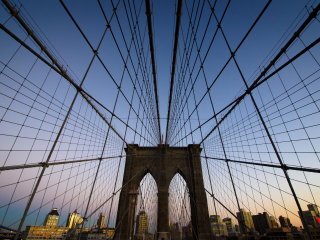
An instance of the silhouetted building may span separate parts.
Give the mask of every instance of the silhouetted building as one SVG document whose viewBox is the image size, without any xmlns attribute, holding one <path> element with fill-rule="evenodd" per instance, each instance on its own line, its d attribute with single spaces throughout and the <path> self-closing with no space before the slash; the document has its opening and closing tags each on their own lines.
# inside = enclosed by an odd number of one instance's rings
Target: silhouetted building
<svg viewBox="0 0 320 240">
<path fill-rule="evenodd" d="M 314 211 L 317 217 L 320 217 L 319 211 L 317 205 L 313 204 L 308 204 L 307 206 L 309 210 L 310 211 Z"/>
<path fill-rule="evenodd" d="M 284 217 L 280 216 L 279 215 L 279 220 L 281 227 L 286 228 L 291 228 L 292 226 L 291 222 L 290 222 L 289 218 Z"/>
<path fill-rule="evenodd" d="M 76 209 L 73 213 L 69 213 L 68 218 L 66 225 L 66 227 L 71 228 L 75 228 L 77 224 L 80 224 L 83 220 L 83 219 L 79 214 L 79 212 L 78 214 Z"/>
<path fill-rule="evenodd" d="M 240 232 L 239 225 L 235 225 L 236 232 Z"/>
<path fill-rule="evenodd" d="M 180 225 L 177 221 L 176 223 L 169 223 L 171 238 L 173 240 L 178 240 L 182 237 L 180 237 L 181 234 L 180 229 Z"/>
<path fill-rule="evenodd" d="M 192 227 L 191 220 L 188 225 L 183 227 L 182 230 L 182 239 L 187 240 L 193 240 Z"/>
<path fill-rule="evenodd" d="M 210 215 L 209 217 L 212 230 L 215 234 L 217 236 L 221 236 L 223 235 L 228 236 L 228 234 L 227 227 L 225 223 L 222 223 L 220 215 Z"/>
<path fill-rule="evenodd" d="M 221 219 L 220 215 L 210 215 L 209 220 L 210 218 L 210 223 L 217 223 L 221 224 L 222 222 L 221 223 Z"/>
<path fill-rule="evenodd" d="M 112 239 L 114 234 L 114 228 L 107 228 L 99 229 L 95 228 L 90 231 L 86 230 L 82 232 L 80 240 L 99 240 Z"/>
<path fill-rule="evenodd" d="M 216 236 L 228 236 L 228 234 L 227 227 L 225 223 L 211 223 L 211 227 L 213 232 L 215 235 Z"/>
<path fill-rule="evenodd" d="M 260 213 L 257 215 L 253 215 L 252 217 L 254 225 L 256 231 L 258 231 L 260 235 L 262 235 L 266 233 L 266 230 L 271 228 L 271 225 L 268 213 L 264 212 L 262 214 Z"/>
<path fill-rule="evenodd" d="M 308 225 L 310 225 L 316 228 L 316 227 L 320 227 L 320 220 L 318 220 L 319 218 L 314 211 L 302 211 L 302 212 L 304 215 L 306 221 Z"/>
<path fill-rule="evenodd" d="M 287 218 L 287 221 L 290 228 L 294 227 L 293 226 L 289 218 Z"/>
<path fill-rule="evenodd" d="M 233 219 L 229 218 L 224 218 L 223 221 L 224 224 L 226 224 L 228 233 L 232 232 L 236 232 L 235 224 L 234 223 Z"/>
<path fill-rule="evenodd" d="M 269 220 L 270 218 L 271 228 L 279 228 L 279 225 L 276 221 L 275 217 L 271 216 L 270 215 Z"/>
<path fill-rule="evenodd" d="M 241 220 L 243 221 L 245 225 L 247 225 L 250 229 L 255 230 L 253 221 L 252 216 L 250 212 L 246 212 L 245 209 L 240 209 L 240 212 L 237 212 L 237 217 L 241 222 Z M 240 221 L 239 224 L 240 232 L 243 234 L 250 233 L 250 230 L 244 226 Z"/>
<path fill-rule="evenodd" d="M 98 218 L 97 224 L 97 228 L 100 229 L 105 228 L 105 214 L 104 213 L 100 213 L 99 220 Z"/>
<path fill-rule="evenodd" d="M 308 240 L 310 239 L 307 233 L 305 232 L 301 232 L 300 228 L 298 228 L 298 231 L 290 229 L 291 228 L 286 228 L 280 227 L 282 228 L 272 228 L 267 230 L 267 238 L 270 240 Z M 320 239 L 320 229 L 318 228 L 312 228 L 312 226 L 309 230 L 314 239 Z M 292 227 L 293 229 L 296 227 Z"/>
</svg>

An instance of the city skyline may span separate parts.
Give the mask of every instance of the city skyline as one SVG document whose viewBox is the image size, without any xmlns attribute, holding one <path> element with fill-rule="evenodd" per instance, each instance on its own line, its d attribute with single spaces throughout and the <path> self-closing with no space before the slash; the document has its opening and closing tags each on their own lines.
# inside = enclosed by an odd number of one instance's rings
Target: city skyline
<svg viewBox="0 0 320 240">
<path fill-rule="evenodd" d="M 319 94 L 320 90 L 319 17 L 320 1 L 250 1 L 242 3 L 235 1 L 155 1 L 149 0 L 125 1 L 80 1 L 76 4 L 69 0 L 52 2 L 42 1 L 2 0 L 0 10 L 0 225 L 22 231 L 28 226 L 42 226 L 44 222 L 64 226 L 75 226 L 84 219 L 87 227 L 98 226 L 97 229 L 114 228 L 123 221 L 118 211 L 121 201 L 125 203 L 130 216 L 137 216 L 143 210 L 148 216 L 150 235 L 159 232 L 158 216 L 164 208 L 170 221 L 181 228 L 198 224 L 192 217 L 198 211 L 221 216 L 217 226 L 235 223 L 237 213 L 251 225 L 291 225 L 308 229 L 308 223 L 317 224 L 319 212 L 314 206 L 319 205 L 320 140 L 320 115 Z M 142 166 L 134 165 L 134 155 L 126 154 L 136 147 L 147 150 L 153 148 L 159 151 L 152 156 L 140 157 L 147 159 Z M 186 149 L 179 157 L 166 158 L 165 153 Z M 58 214 L 57 221 L 45 219 L 53 208 Z M 126 180 L 125 167 L 133 173 Z M 195 155 L 195 150 L 200 162 L 194 163 Z M 119 196 L 128 190 L 130 196 Z M 196 231 L 201 228 L 191 226 Z"/>
</svg>

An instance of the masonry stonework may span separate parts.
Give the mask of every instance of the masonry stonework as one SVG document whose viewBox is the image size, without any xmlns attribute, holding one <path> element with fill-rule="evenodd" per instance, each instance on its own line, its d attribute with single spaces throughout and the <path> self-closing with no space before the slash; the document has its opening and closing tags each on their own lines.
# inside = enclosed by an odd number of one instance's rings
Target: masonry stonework
<svg viewBox="0 0 320 240">
<path fill-rule="evenodd" d="M 157 231 L 156 238 L 162 240 L 170 239 L 169 232 L 168 191 L 170 183 L 175 174 L 179 173 L 185 180 L 189 189 L 191 209 L 191 218 L 194 235 L 194 239 L 204 240 L 212 238 L 210 227 L 208 210 L 206 194 L 204 188 L 202 171 L 200 154 L 202 149 L 196 144 L 188 145 L 188 147 L 169 147 L 169 145 L 159 144 L 158 147 L 140 147 L 136 144 L 132 144 L 126 148 L 126 160 L 123 180 L 123 184 L 129 183 L 124 186 L 120 194 L 116 225 L 116 231 L 114 239 L 119 240 L 124 240 L 132 239 L 133 233 L 132 224 L 134 220 L 134 195 L 130 194 L 137 190 L 143 177 L 148 173 L 152 175 L 156 182 L 158 189 L 158 212 Z"/>
</svg>

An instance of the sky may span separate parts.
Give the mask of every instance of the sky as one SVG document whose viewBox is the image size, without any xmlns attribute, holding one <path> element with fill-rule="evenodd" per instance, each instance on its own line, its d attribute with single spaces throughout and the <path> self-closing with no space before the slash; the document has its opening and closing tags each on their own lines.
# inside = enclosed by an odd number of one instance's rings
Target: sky
<svg viewBox="0 0 320 240">
<path fill-rule="evenodd" d="M 74 81 L 78 84 L 84 79 L 83 88 L 106 108 L 94 103 L 104 116 L 127 142 L 147 146 L 156 144 L 153 121 L 145 118 L 155 113 L 153 78 L 151 68 L 147 22 L 144 1 L 120 2 L 114 16 L 111 1 L 100 1 L 112 30 L 107 30 L 98 50 L 99 61 L 59 1 L 9 1 L 21 9 L 21 15 L 30 25 Z M 1 76 L 1 117 L 0 130 L 1 152 L 0 165 L 5 166 L 35 163 L 94 158 L 116 156 L 124 154 L 122 141 L 112 130 L 104 148 L 104 139 L 108 134 L 108 127 L 101 118 L 80 95 L 76 98 L 72 113 L 51 157 L 49 152 L 76 93 L 72 86 L 16 42 L 1 29 L 0 34 Z M 231 54 L 220 30 L 215 36 L 217 24 L 209 6 L 213 1 L 187 1 L 183 1 L 172 109 L 172 115 L 176 121 L 172 123 L 172 135 L 169 145 L 184 146 L 193 143 L 199 143 L 216 125 L 215 119 L 205 122 L 214 115 L 212 105 L 216 114 L 245 91 L 245 85 L 233 59 L 219 75 Z M 317 44 L 311 51 L 297 60 L 295 65 L 291 65 L 252 93 L 258 105 L 285 164 L 299 166 L 320 168 L 319 155 L 319 85 L 318 77 L 320 48 Z M 97 171 L 99 184 L 94 192 L 93 203 L 89 210 L 94 210 L 113 190 L 121 186 L 124 158 L 104 161 L 99 171 L 97 162 L 73 164 L 70 168 L 60 165 L 47 170 L 30 211 L 34 211 L 24 225 L 39 223 L 54 204 L 61 206 L 61 225 L 70 211 L 76 206 L 83 215 L 91 184 Z M 272 2 L 237 52 L 235 59 L 249 86 L 306 18 L 311 8 L 318 5 L 319 1 L 284 0 Z M 287 214 L 295 225 L 300 226 L 295 205 L 286 182 L 280 169 L 249 168 L 233 164 L 231 168 L 244 205 L 255 214 L 265 208 L 280 215 Z M 235 160 L 258 161 L 279 164 L 265 133 L 261 128 L 262 124 L 250 99 L 246 98 L 220 126 L 228 157 Z M 151 1 L 161 135 L 166 136 L 166 131 L 175 25 L 176 0 Z M 1 172 L 1 195 L 0 224 L 16 228 L 30 193 L 40 173 L 38 168 Z M 232 51 L 234 51 L 268 1 L 234 1 L 230 2 L 221 24 L 223 31 Z M 65 0 L 64 3 L 94 49 L 98 48 L 107 23 L 97 1 L 77 1 Z M 231 183 L 226 171 L 225 163 L 213 161 L 203 168 L 205 184 L 208 188 L 210 180 L 215 182 L 214 192 L 234 209 L 235 198 L 227 199 L 232 193 Z M 289 176 L 297 180 L 293 183 L 299 197 L 304 198 L 309 202 L 319 202 L 319 173 L 289 172 Z M 319 37 L 319 16 L 301 35 L 287 51 L 288 57 L 292 57 L 313 41 Z M 29 38 L 18 23 L 9 15 L 6 7 L 1 3 L 0 22 L 32 48 L 40 53 L 39 47 Z M 206 155 L 215 158 L 225 158 L 217 129 L 204 141 Z M 184 42 L 192 44 L 189 21 L 198 23 L 193 28 L 197 32 L 196 43 L 189 54 L 189 68 L 185 65 Z M 216 1 L 215 13 L 218 20 L 222 17 L 228 1 Z M 110 215 L 114 225 L 117 207 L 109 202 L 103 208 L 104 212 L 112 208 Z M 134 22 L 130 14 L 138 20 L 133 43 L 131 41 Z M 283 202 L 287 203 L 293 211 L 289 214 L 283 208 Z M 276 68 L 288 60 L 285 56 L 276 63 Z M 204 60 L 202 73 L 197 51 Z M 218 121 L 225 115 L 225 110 L 216 116 Z M 194 84 L 194 92 L 188 83 L 189 77 Z M 184 126 L 182 117 L 191 119 Z M 118 118 L 113 118 L 106 109 L 114 113 Z M 301 201 L 302 208 L 306 210 L 306 202 Z M 220 207 L 222 216 L 228 214 Z M 182 138 L 193 129 L 193 134 Z M 124 61 L 128 62 L 124 72 Z M 138 90 L 132 89 L 134 82 Z M 128 59 L 127 48 L 131 49 Z M 132 128 L 126 129 L 125 122 Z M 210 201 L 209 212 L 213 209 Z M 196 128 L 203 123 L 201 130 Z M 114 175 L 118 170 L 120 177 Z M 190 13 L 194 3 L 194 12 Z M 209 91 L 207 86 L 213 83 Z M 52 195 L 57 199 L 52 202 Z M 120 94 L 117 86 L 121 86 Z M 139 107 L 142 103 L 146 108 Z M 87 224 L 94 224 L 94 220 Z"/>
</svg>

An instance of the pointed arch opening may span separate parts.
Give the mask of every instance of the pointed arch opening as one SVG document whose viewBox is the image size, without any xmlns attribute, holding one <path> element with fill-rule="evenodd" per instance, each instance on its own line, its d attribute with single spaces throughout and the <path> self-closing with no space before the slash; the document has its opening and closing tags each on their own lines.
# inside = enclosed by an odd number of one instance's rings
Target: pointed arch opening
<svg viewBox="0 0 320 240">
<path fill-rule="evenodd" d="M 177 172 L 172 179 L 170 183 L 168 191 L 169 195 L 168 207 L 169 213 L 169 223 L 171 238 L 172 240 L 177 239 L 188 239 L 192 237 L 191 209 L 189 193 L 189 189 L 185 180 L 179 172 Z"/>
<path fill-rule="evenodd" d="M 135 239 L 149 239 L 156 233 L 157 229 L 158 200 L 158 188 L 155 180 L 151 174 L 147 173 L 140 182 L 138 189 L 138 195 L 134 221 L 135 221 L 134 227 L 135 235 Z"/>
</svg>

